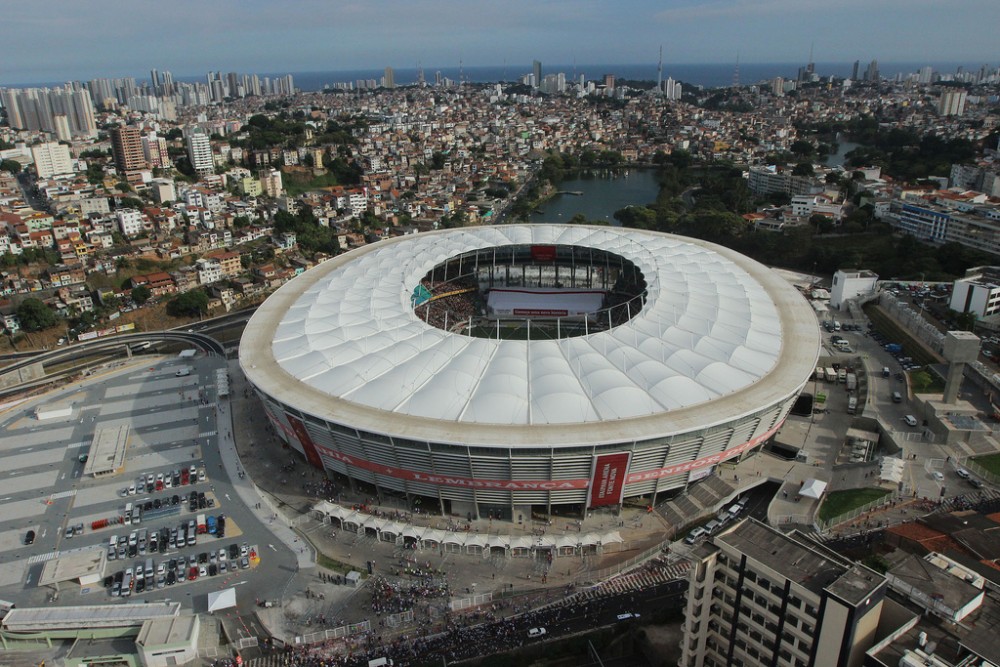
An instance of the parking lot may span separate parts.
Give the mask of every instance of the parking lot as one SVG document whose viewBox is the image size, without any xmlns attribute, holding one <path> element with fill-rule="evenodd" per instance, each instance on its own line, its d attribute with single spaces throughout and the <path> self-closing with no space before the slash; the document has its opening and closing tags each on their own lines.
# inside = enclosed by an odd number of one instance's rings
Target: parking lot
<svg viewBox="0 0 1000 667">
<path fill-rule="evenodd" d="M 184 583 L 185 596 L 208 592 L 250 575 L 265 563 L 255 544 L 267 542 L 267 532 L 241 502 L 229 495 L 233 489 L 222 465 L 215 384 L 223 359 L 200 356 L 184 359 L 153 356 L 120 363 L 64 389 L 11 407 L 2 415 L 3 435 L 0 439 L 0 452 L 6 464 L 0 475 L 0 499 L 5 509 L 0 521 L 0 597 L 16 600 L 19 605 L 103 603 L 107 600 L 81 598 L 111 595 L 118 586 L 119 598 L 143 596 L 146 600 L 170 595 L 171 587 Z M 83 550 L 101 550 L 107 559 L 99 584 L 63 584 L 58 590 L 35 585 L 46 561 Z M 85 474 L 96 433 L 128 426 L 122 466 L 108 474 Z M 131 586 L 124 585 L 131 574 Z"/>
</svg>

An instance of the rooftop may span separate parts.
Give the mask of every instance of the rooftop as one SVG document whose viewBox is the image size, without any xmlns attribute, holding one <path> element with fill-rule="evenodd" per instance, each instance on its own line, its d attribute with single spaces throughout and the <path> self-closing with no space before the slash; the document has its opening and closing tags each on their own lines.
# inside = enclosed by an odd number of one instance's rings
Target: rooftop
<svg viewBox="0 0 1000 667">
<path fill-rule="evenodd" d="M 730 250 L 694 239 L 624 228 L 553 225 L 502 225 L 405 236 L 360 248 L 312 268 L 274 293 L 249 322 L 241 344 L 240 362 L 251 382 L 308 412 L 378 432 L 405 432 L 407 437 L 449 440 L 443 431 L 453 432 L 455 442 L 495 442 L 501 425 L 507 445 L 537 445 L 537 428 L 516 435 L 511 427 L 551 427 L 555 443 L 641 439 L 728 421 L 794 395 L 813 371 L 820 344 L 814 315 L 801 295 L 771 270 Z M 453 334 L 423 323 L 410 307 L 410 293 L 429 270 L 447 259 L 476 249 L 515 244 L 557 244 L 599 248 L 618 254 L 638 266 L 647 281 L 647 304 L 629 321 L 605 332 L 558 340 L 491 340 Z"/>
<path fill-rule="evenodd" d="M 191 642 L 198 629 L 198 617 L 194 615 L 178 615 L 152 618 L 144 622 L 135 643 L 148 647 Z"/>
<path fill-rule="evenodd" d="M 171 617 L 178 615 L 181 607 L 181 602 L 149 602 L 109 605 L 94 605 L 62 607 L 15 608 L 5 615 L 2 622 L 2 629 L 15 632 L 38 632 L 64 629 L 138 626 L 153 618 Z"/>
<path fill-rule="evenodd" d="M 817 595 L 826 590 L 850 603 L 857 604 L 876 591 L 878 587 L 884 584 L 884 579 L 873 571 L 859 565 L 854 565 L 821 548 L 811 546 L 777 530 L 753 520 L 747 520 L 715 538 L 715 544 L 723 544 L 744 554 L 749 558 L 800 585 Z"/>
</svg>

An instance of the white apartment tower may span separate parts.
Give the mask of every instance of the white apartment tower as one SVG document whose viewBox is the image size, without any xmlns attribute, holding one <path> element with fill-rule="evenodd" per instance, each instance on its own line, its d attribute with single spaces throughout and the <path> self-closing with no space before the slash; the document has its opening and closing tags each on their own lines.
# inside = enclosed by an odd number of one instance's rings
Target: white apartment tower
<svg viewBox="0 0 1000 667">
<path fill-rule="evenodd" d="M 188 135 L 187 140 L 187 151 L 190 162 L 194 170 L 200 175 L 208 175 L 214 173 L 214 162 L 209 138 L 206 134 L 197 131 Z"/>
<path fill-rule="evenodd" d="M 59 175 L 71 175 L 73 171 L 73 165 L 68 146 L 55 142 L 46 142 L 31 147 L 31 152 L 38 178 L 47 179 Z"/>
<path fill-rule="evenodd" d="M 967 91 L 963 90 L 947 90 L 942 93 L 938 107 L 938 114 L 942 116 L 959 116 L 964 114 L 967 97 Z"/>
<path fill-rule="evenodd" d="M 862 667 L 866 652 L 873 644 L 888 584 L 884 576 L 792 533 L 786 534 L 749 518 L 713 538 L 693 551 L 680 667 L 733 667 L 767 665 L 782 667 L 805 665 L 813 667 Z"/>
</svg>

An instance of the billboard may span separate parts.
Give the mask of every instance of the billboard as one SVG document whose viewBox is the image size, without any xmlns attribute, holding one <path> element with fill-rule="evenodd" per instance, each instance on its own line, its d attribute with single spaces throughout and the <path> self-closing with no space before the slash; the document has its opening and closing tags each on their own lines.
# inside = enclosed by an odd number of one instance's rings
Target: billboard
<svg viewBox="0 0 1000 667">
<path fill-rule="evenodd" d="M 552 245 L 533 245 L 531 248 L 531 259 L 535 262 L 553 262 L 556 258 L 556 246 Z"/>
<path fill-rule="evenodd" d="M 294 433 L 296 438 L 302 446 L 306 457 L 310 464 L 318 468 L 323 469 L 323 463 L 317 451 L 314 443 L 301 420 L 291 415 L 285 415 Z"/>
<path fill-rule="evenodd" d="M 596 507 L 620 504 L 622 498 L 630 460 L 631 452 L 621 452 L 617 453 L 606 454 L 595 457 L 591 480 L 588 507 Z"/>
</svg>

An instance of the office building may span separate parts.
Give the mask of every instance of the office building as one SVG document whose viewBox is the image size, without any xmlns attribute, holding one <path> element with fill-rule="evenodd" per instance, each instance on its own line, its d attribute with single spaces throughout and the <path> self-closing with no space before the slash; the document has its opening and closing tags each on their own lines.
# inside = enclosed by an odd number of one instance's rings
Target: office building
<svg viewBox="0 0 1000 667">
<path fill-rule="evenodd" d="M 679 665 L 683 667 L 730 667 L 768 665 L 779 667 L 806 665 L 813 667 L 862 667 L 866 652 L 873 644 L 888 585 L 884 576 L 805 539 L 795 532 L 786 534 L 749 518 L 722 532 L 694 550 L 686 608 L 685 633 Z"/>
<path fill-rule="evenodd" d="M 542 81 L 542 70 L 541 63 L 538 59 L 533 61 L 532 73 L 534 78 L 533 81 L 533 86 L 536 87 L 540 86 Z"/>
<path fill-rule="evenodd" d="M 140 170 L 147 167 L 143 150 L 139 129 L 133 126 L 120 126 L 111 130 L 112 152 L 116 168 L 120 174 L 124 175 L 129 172 Z"/>
<path fill-rule="evenodd" d="M 31 147 L 32 156 L 38 177 L 44 179 L 59 175 L 71 175 L 73 171 L 73 165 L 68 146 L 55 142 L 45 142 Z"/>
</svg>

